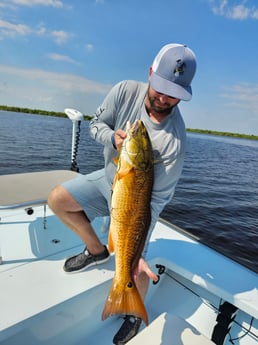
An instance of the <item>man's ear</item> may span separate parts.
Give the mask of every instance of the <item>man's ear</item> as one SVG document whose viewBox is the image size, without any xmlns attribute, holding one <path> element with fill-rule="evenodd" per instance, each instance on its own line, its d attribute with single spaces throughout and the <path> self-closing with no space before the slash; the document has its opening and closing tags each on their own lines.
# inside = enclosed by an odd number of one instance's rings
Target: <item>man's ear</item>
<svg viewBox="0 0 258 345">
<path fill-rule="evenodd" d="M 149 77 L 150 77 L 153 71 L 152 66 L 150 66 L 149 71 Z"/>
</svg>

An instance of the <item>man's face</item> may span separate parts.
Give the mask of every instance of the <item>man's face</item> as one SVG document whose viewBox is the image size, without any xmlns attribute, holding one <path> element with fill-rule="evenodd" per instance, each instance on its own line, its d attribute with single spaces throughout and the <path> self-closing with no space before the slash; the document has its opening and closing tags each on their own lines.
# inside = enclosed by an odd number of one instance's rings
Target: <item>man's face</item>
<svg viewBox="0 0 258 345">
<path fill-rule="evenodd" d="M 159 114 L 166 114 L 170 113 L 171 109 L 180 102 L 180 100 L 176 98 L 171 97 L 167 95 L 165 95 L 156 91 L 149 85 L 147 95 L 148 100 L 151 108 L 150 111 L 153 111 Z"/>
</svg>

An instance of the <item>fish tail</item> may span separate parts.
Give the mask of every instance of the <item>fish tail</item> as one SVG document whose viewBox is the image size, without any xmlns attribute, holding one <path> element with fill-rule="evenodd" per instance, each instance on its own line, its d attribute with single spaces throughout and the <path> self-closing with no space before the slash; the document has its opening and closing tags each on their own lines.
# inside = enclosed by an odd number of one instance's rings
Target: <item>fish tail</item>
<svg viewBox="0 0 258 345">
<path fill-rule="evenodd" d="M 104 320 L 108 317 L 114 315 L 120 314 L 130 315 L 141 318 L 148 326 L 148 318 L 146 310 L 141 297 L 134 283 L 130 282 L 129 284 L 132 284 L 132 287 L 128 287 L 128 284 L 122 292 L 115 288 L 115 284 L 113 283 L 112 287 L 106 301 L 102 314 L 102 320 Z"/>
</svg>

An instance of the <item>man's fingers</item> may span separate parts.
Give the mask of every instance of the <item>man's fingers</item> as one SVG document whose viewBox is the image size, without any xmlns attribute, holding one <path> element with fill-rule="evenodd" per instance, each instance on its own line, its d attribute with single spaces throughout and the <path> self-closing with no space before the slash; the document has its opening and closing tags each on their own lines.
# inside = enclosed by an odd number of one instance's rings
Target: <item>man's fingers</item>
<svg viewBox="0 0 258 345">
<path fill-rule="evenodd" d="M 120 150 L 124 140 L 125 139 L 127 135 L 126 132 L 121 129 L 118 129 L 115 133 L 115 144 L 118 150 Z"/>
<path fill-rule="evenodd" d="M 146 268 L 144 270 L 148 277 L 152 280 L 156 282 L 157 280 L 158 282 L 158 276 L 151 270 L 147 264 L 146 263 Z"/>
<path fill-rule="evenodd" d="M 141 261 L 141 270 L 145 272 L 145 273 L 150 279 L 154 281 L 158 281 L 159 278 L 158 277 L 150 268 L 147 262 L 142 258 L 140 259 Z"/>
<path fill-rule="evenodd" d="M 126 132 L 121 129 L 118 129 L 116 132 L 116 134 L 120 137 L 124 139 L 127 135 Z"/>
</svg>

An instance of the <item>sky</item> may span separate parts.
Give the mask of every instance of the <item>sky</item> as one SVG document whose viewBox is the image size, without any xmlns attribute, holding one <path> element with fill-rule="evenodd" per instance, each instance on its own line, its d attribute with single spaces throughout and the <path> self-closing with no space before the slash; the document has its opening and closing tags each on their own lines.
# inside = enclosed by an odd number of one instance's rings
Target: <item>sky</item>
<svg viewBox="0 0 258 345">
<path fill-rule="evenodd" d="M 258 135 L 258 0 L 66 0 L 0 0 L 0 104 L 4 105 L 56 111 L 62 111 L 66 108 L 73 108 L 92 116 L 112 86 L 121 80 L 130 79 L 148 82 L 149 69 L 155 56 L 163 45 L 170 43 L 182 43 L 188 45 L 195 53 L 197 60 L 197 73 L 192 83 L 193 93 L 192 101 L 179 103 L 180 108 L 187 127 L 220 131 Z"/>
</svg>

